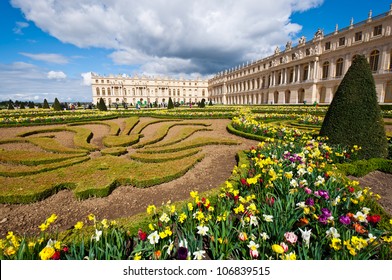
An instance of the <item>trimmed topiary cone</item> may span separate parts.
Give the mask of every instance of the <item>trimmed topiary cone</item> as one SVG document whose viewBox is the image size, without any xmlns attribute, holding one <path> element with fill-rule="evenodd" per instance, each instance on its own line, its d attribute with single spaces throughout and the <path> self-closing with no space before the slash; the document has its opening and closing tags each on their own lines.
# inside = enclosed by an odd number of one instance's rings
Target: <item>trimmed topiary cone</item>
<svg viewBox="0 0 392 280">
<path fill-rule="evenodd" d="M 168 105 L 168 109 L 174 109 L 174 105 L 172 101 L 171 97 L 169 97 Z"/>
<path fill-rule="evenodd" d="M 369 64 L 364 56 L 358 56 L 354 61 L 341 82 L 329 107 L 320 131 L 320 136 L 327 136 L 330 143 L 350 146 L 357 145 L 362 148 L 359 152 L 359 157 L 364 159 L 373 158 L 383 158 L 387 156 L 387 140 L 383 121 L 380 108 L 377 100 L 377 96 L 374 79 Z"/>
</svg>

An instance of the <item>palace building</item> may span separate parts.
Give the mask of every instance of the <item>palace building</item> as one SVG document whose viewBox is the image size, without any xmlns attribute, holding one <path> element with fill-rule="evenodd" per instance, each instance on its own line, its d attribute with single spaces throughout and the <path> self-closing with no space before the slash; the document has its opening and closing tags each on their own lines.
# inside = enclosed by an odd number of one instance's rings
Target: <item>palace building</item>
<svg viewBox="0 0 392 280">
<path fill-rule="evenodd" d="M 137 105 L 149 105 L 154 103 L 161 104 L 167 104 L 171 96 L 173 102 L 177 102 L 181 104 L 194 103 L 200 102 L 203 98 L 208 101 L 208 80 L 194 79 L 194 80 L 162 78 L 156 77 L 136 76 L 132 77 L 121 75 L 98 76 L 93 74 L 92 78 L 93 101 L 95 105 L 102 97 L 106 105 L 118 104 Z"/>
<path fill-rule="evenodd" d="M 375 81 L 379 103 L 392 103 L 392 3 L 389 12 L 373 17 L 371 10 L 367 19 L 358 23 L 351 21 L 349 26 L 340 30 L 337 25 L 333 33 L 326 34 L 321 30 L 317 30 L 312 39 L 307 41 L 305 37 L 301 37 L 296 46 L 292 46 L 292 42 L 288 42 L 284 49 L 276 48 L 274 54 L 268 57 L 241 65 L 218 73 L 212 78 L 208 80 L 177 80 L 168 78 L 130 77 L 124 75 L 116 76 L 92 76 L 92 84 L 93 102 L 95 103 L 102 97 L 106 104 L 121 103 L 134 104 L 167 103 L 170 96 L 173 101 L 184 104 L 201 101 L 203 98 L 219 104 L 279 104 L 330 103 L 336 90 L 355 56 L 364 55 L 368 59 Z"/>
<path fill-rule="evenodd" d="M 289 41 L 282 51 L 278 46 L 273 55 L 265 58 L 220 72 L 208 82 L 209 97 L 214 103 L 231 104 L 282 104 L 321 103 L 330 103 L 337 88 L 356 55 L 365 55 L 369 62 L 375 80 L 379 103 L 392 103 L 392 3 L 389 11 L 373 18 L 371 10 L 367 20 L 354 24 L 352 19 L 348 27 L 341 29 L 336 26 L 335 32 L 324 35 L 322 30 L 318 30 L 312 39 L 307 42 L 305 37 L 300 38 L 298 43 L 294 48 Z"/>
</svg>

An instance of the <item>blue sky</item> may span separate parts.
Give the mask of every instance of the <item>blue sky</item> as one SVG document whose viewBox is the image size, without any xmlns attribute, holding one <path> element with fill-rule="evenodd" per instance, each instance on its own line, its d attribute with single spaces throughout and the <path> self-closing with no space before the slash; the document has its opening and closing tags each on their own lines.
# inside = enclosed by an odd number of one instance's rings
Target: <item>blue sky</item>
<svg viewBox="0 0 392 280">
<path fill-rule="evenodd" d="M 354 1 L 320 0 L 228 0 L 224 1 L 212 0 L 153 0 L 147 1 L 123 0 L 0 0 L 0 7 L 0 77 L 1 81 L 0 100 L 31 100 L 41 103 L 45 97 L 50 103 L 56 96 L 62 102 L 77 101 L 90 102 L 92 98 L 89 83 L 90 72 L 101 74 L 118 74 L 158 76 L 169 76 L 177 78 L 207 78 L 217 72 L 252 60 L 256 60 L 272 54 L 277 45 L 282 48 L 290 39 L 294 45 L 303 34 L 309 40 L 319 27 L 326 33 L 334 32 L 336 23 L 341 29 L 349 25 L 352 17 L 356 23 L 367 18 L 370 9 L 374 16 L 389 10 L 391 0 L 358 0 Z"/>
</svg>

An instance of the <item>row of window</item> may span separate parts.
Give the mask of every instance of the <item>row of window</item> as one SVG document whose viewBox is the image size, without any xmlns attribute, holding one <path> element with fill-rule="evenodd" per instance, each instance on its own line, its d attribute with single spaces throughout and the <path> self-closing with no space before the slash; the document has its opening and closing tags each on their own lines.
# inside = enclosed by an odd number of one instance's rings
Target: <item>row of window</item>
<svg viewBox="0 0 392 280">
<path fill-rule="evenodd" d="M 99 96 L 102 94 L 102 96 L 106 96 L 106 92 L 105 88 L 100 89 L 99 87 L 96 87 L 96 95 Z M 110 88 L 107 88 L 107 95 L 109 96 L 111 95 L 111 91 Z M 170 96 L 172 95 L 172 91 L 170 88 L 168 91 L 168 95 Z M 191 89 L 190 88 L 188 91 L 189 95 L 190 97 L 192 93 Z M 205 89 L 203 89 L 202 92 L 202 96 L 205 96 Z M 186 92 L 185 88 L 184 90 L 183 88 L 183 96 L 185 96 Z M 173 96 L 175 96 L 176 92 L 177 91 L 173 89 Z M 177 93 L 177 95 L 180 96 L 180 91 L 178 88 Z M 135 95 L 135 89 L 132 89 L 133 95 Z M 155 89 L 155 94 L 158 94 L 158 89 Z M 197 89 L 194 89 L 195 95 L 197 95 Z M 140 91 L 140 95 L 143 95 L 143 91 Z M 148 88 L 148 94 L 150 94 L 150 90 Z M 118 94 L 118 90 L 115 94 L 116 95 Z M 125 90 L 125 96 L 126 94 L 126 88 Z M 130 89 L 128 92 L 129 92 L 130 95 Z M 152 93 L 153 93 L 152 89 L 151 92 Z"/>
<path fill-rule="evenodd" d="M 382 35 L 382 25 L 378 25 L 373 28 L 373 37 L 374 37 Z M 354 38 L 354 42 L 358 42 L 363 40 L 363 32 L 361 31 L 359 31 L 355 33 Z M 339 47 L 347 45 L 346 44 L 346 37 L 340 37 L 338 40 L 338 45 Z M 327 43 L 326 41 L 324 46 L 325 50 L 330 50 L 331 48 L 331 43 L 329 40 Z"/>
<path fill-rule="evenodd" d="M 98 85 L 99 81 L 97 78 L 95 81 L 96 85 L 97 83 Z M 103 84 L 105 83 L 105 80 L 102 79 L 101 82 Z M 109 80 L 106 81 L 108 85 L 109 83 L 110 85 L 110 80 Z M 189 86 L 193 85 L 191 84 L 193 83 L 189 82 Z M 196 87 L 198 83 L 196 82 L 194 84 Z M 184 87 L 186 84 L 184 81 L 183 83 Z M 115 84 L 117 84 L 117 81 L 115 81 Z"/>
</svg>

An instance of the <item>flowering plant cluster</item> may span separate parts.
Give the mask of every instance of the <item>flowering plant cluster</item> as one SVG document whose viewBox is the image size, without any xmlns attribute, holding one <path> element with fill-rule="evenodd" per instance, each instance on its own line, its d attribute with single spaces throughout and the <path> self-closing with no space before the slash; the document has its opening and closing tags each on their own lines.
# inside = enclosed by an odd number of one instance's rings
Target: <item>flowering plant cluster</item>
<svg viewBox="0 0 392 280">
<path fill-rule="evenodd" d="M 303 115 L 298 118 L 297 119 L 298 123 L 302 124 L 319 125 L 321 126 L 323 122 L 324 118 L 325 117 L 314 115 L 308 114 L 304 114 L 306 115 Z"/>
<path fill-rule="evenodd" d="M 150 225 L 148 230 L 140 230 L 136 248 L 132 255 L 136 259 L 199 259 L 203 258 L 216 259 L 282 259 L 286 260 L 303 259 L 362 259 L 391 257 L 392 234 L 378 228 L 381 217 L 366 205 L 367 200 L 380 198 L 368 188 L 361 189 L 356 181 L 351 181 L 341 176 L 331 167 L 334 160 L 347 161 L 355 157 L 356 147 L 348 157 L 331 156 L 340 153 L 320 140 L 311 139 L 302 142 L 270 143 L 262 143 L 248 152 L 249 164 L 236 169 L 232 172 L 244 175 L 237 183 L 227 181 L 214 203 L 195 192 L 191 192 L 192 201 L 186 208 L 178 210 L 171 206 L 166 206 L 158 213 L 155 206 L 149 206 L 147 211 L 157 221 Z M 175 240 L 181 240 L 176 245 Z"/>
</svg>

